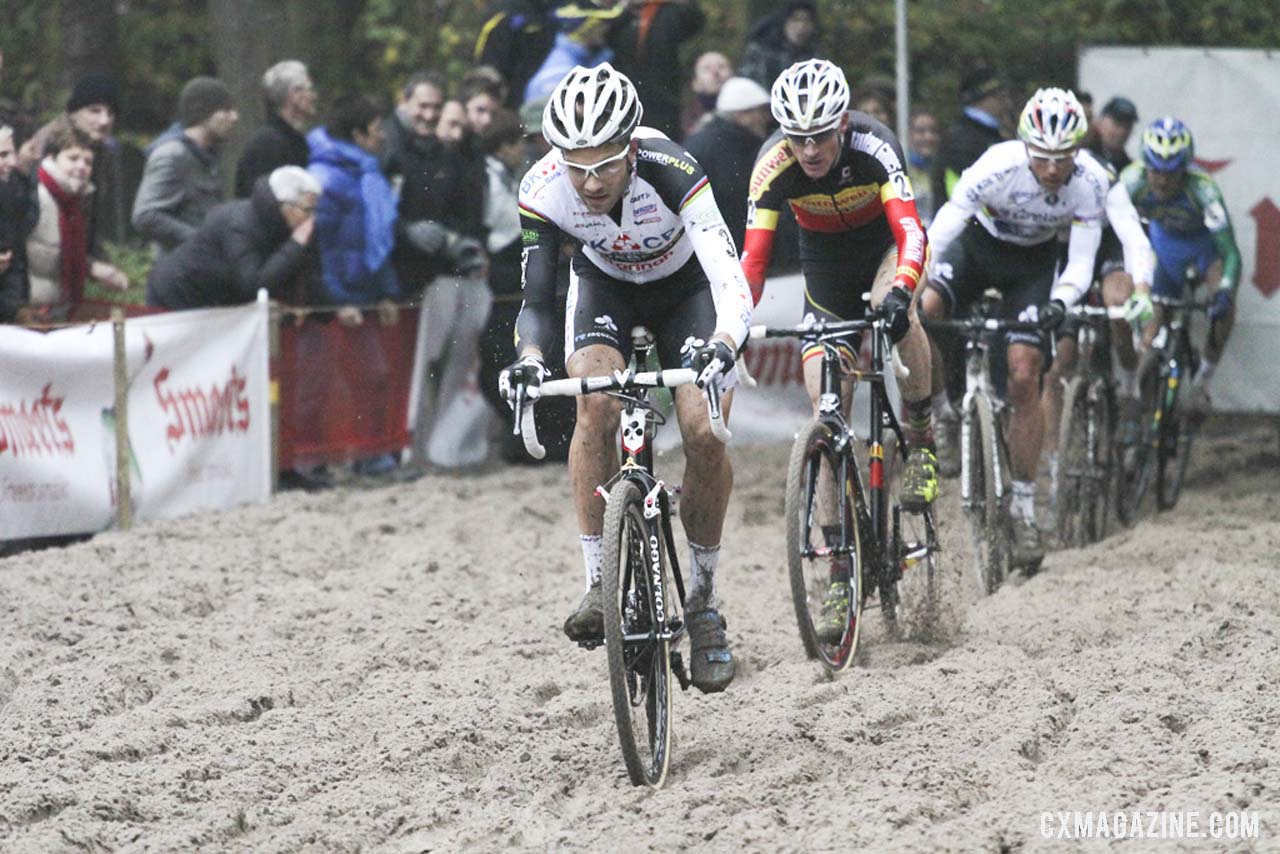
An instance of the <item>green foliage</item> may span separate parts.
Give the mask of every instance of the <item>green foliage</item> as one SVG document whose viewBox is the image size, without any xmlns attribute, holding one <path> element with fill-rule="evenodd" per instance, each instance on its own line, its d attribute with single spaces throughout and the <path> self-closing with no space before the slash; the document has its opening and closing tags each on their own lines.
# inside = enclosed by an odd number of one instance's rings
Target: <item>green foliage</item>
<svg viewBox="0 0 1280 854">
<path fill-rule="evenodd" d="M 106 257 L 102 259 L 116 266 L 128 278 L 130 285 L 128 290 L 123 292 L 104 287 L 91 279 L 85 283 L 85 297 L 89 300 L 125 305 L 144 305 L 146 301 L 146 279 L 155 261 L 154 249 L 149 245 L 122 244 L 107 242 L 104 247 Z"/>
<path fill-rule="evenodd" d="M 1273 47 L 1280 42 L 1280 18 L 1273 0 L 1041 0 L 1033 6 L 1022 0 L 908 0 L 913 100 L 948 115 L 954 111 L 959 77 L 978 60 L 988 61 L 1022 89 L 1049 82 L 1072 84 L 1081 44 L 1190 44 L 1212 46 Z M 273 45 L 296 44 L 325 92 L 359 90 L 388 98 L 409 72 L 434 67 L 456 80 L 471 66 L 475 40 L 495 0 L 314 0 L 300 4 L 302 33 L 260 32 Z M 167 123 L 183 81 L 197 74 L 215 72 L 206 4 L 179 0 L 132 0 L 116 4 L 126 98 L 121 128 L 152 132 Z M 6 64 L 0 84 L 0 106 L 28 105 L 43 111 L 57 110 L 65 90 L 62 80 L 61 0 L 12 4 L 0 34 Z M 894 71 L 894 6 L 892 0 L 818 0 L 824 50 L 844 67 L 855 84 L 873 76 L 892 78 Z M 739 0 L 699 0 L 709 19 L 706 28 L 675 60 L 690 66 L 697 53 L 714 48 L 739 59 L 753 18 L 750 9 L 767 10 L 774 4 Z"/>
</svg>

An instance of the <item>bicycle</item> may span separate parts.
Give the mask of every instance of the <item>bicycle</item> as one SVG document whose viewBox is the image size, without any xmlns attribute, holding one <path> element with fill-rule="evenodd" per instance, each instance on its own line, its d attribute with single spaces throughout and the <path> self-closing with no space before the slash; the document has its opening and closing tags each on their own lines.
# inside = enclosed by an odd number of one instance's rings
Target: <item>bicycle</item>
<svg viewBox="0 0 1280 854">
<path fill-rule="evenodd" d="M 604 603 L 604 635 L 615 720 L 627 772 L 633 785 L 663 786 L 670 766 L 672 678 L 673 673 L 684 691 L 692 684 L 677 645 L 685 638 L 684 610 L 686 591 L 676 550 L 671 520 L 673 513 L 672 491 L 654 473 L 652 438 L 666 419 L 647 398 L 650 388 L 673 388 L 695 382 L 698 373 L 690 368 L 642 371 L 655 342 L 652 336 L 640 327 L 633 331 L 633 356 L 629 368 L 610 375 L 545 381 L 536 389 L 516 388 L 514 433 L 521 435 L 529 455 L 541 460 L 545 453 L 537 438 L 532 406 L 541 397 L 605 393 L 624 401 L 621 423 L 622 463 L 616 475 L 595 490 L 607 503 L 603 529 L 604 551 L 601 580 Z M 725 444 L 731 437 L 721 414 L 718 388 L 712 382 L 705 389 L 712 432 Z M 579 642 L 587 650 L 599 646 L 599 640 Z M 669 596 L 669 580 L 674 582 L 677 597 Z"/>
<path fill-rule="evenodd" d="M 786 328 L 752 327 L 751 338 L 793 337 L 823 347 L 822 380 L 818 417 L 796 437 L 789 463 L 785 497 L 786 536 L 789 580 L 804 652 L 834 673 L 850 666 L 857 650 L 863 604 L 878 589 L 882 614 L 895 631 L 913 601 L 900 595 L 899 586 L 909 570 L 923 588 L 915 598 L 922 601 L 919 617 L 927 628 L 936 619 L 939 545 L 931 507 L 919 513 L 906 513 L 892 494 L 897 492 L 900 471 L 907 459 L 905 441 L 886 390 L 887 335 L 883 319 L 830 322 L 817 321 Z M 868 478 L 864 485 L 855 448 L 858 439 L 844 416 L 843 380 L 848 377 L 870 383 L 870 423 L 865 443 L 868 453 Z M 871 362 L 867 372 L 843 368 L 837 341 L 867 330 L 872 333 Z M 817 625 L 834 606 L 830 599 L 842 584 L 846 598 L 838 636 L 823 637 Z M 894 352 L 895 370 L 905 373 Z"/>
<path fill-rule="evenodd" d="M 1072 374 L 1065 383 L 1059 432 L 1060 440 L 1059 465 L 1055 486 L 1056 528 L 1059 544 L 1066 549 L 1100 541 L 1106 535 L 1112 495 L 1120 463 L 1117 436 L 1119 421 L 1116 383 L 1113 378 L 1109 320 L 1125 317 L 1125 309 L 1079 305 L 1069 310 L 1069 317 L 1076 321 L 1077 361 Z"/>
<path fill-rule="evenodd" d="M 1142 427 L 1138 440 L 1124 460 L 1122 486 L 1117 505 L 1118 516 L 1124 525 L 1133 525 L 1150 488 L 1155 481 L 1157 508 L 1162 511 L 1172 509 L 1178 502 L 1190 455 L 1190 448 L 1198 429 L 1198 423 L 1185 412 L 1179 401 L 1183 377 L 1193 377 L 1199 364 L 1199 352 L 1190 339 L 1190 321 L 1194 312 L 1208 312 L 1211 301 L 1178 299 L 1152 295 L 1152 304 L 1164 306 L 1164 319 L 1150 348 L 1140 359 L 1139 382 L 1143 404 Z M 1191 293 L 1198 281 L 1198 276 L 1189 275 L 1186 293 Z"/>
<path fill-rule="evenodd" d="M 1007 320 L 997 317 L 1002 302 L 999 292 L 990 289 L 974 307 L 974 314 L 968 318 L 923 320 L 928 331 L 951 331 L 959 334 L 965 341 L 966 384 L 961 409 L 961 472 L 960 477 L 962 509 L 969 521 L 975 552 L 975 578 L 980 595 L 992 595 L 1012 569 L 1012 535 L 1010 511 L 1012 483 L 1006 432 L 1008 406 L 994 384 L 991 365 L 993 346 L 1005 346 L 1004 335 L 1009 332 L 1041 332 L 1039 323 Z M 1037 563 L 1023 568 L 1029 575 L 1039 568 Z"/>
</svg>

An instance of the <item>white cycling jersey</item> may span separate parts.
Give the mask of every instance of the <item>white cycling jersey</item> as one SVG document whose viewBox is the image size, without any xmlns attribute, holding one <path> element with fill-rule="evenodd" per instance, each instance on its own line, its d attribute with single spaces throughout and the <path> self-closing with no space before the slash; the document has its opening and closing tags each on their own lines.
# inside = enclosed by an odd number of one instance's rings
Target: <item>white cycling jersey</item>
<svg viewBox="0 0 1280 854">
<path fill-rule="evenodd" d="M 637 161 L 631 184 L 614 214 L 593 214 L 586 208 L 570 179 L 559 151 L 554 148 L 531 168 L 520 184 L 519 201 L 523 232 L 526 305 L 543 294 L 554 292 L 555 262 L 560 232 L 582 243 L 584 257 L 611 278 L 640 285 L 659 282 L 679 271 L 695 254 L 711 285 L 717 312 L 716 332 L 730 335 L 739 347 L 745 342 L 750 323 L 752 300 L 734 242 L 719 210 L 703 168 L 685 151 L 659 131 L 641 127 L 633 135 L 638 142 Z"/>
<path fill-rule="evenodd" d="M 1107 171 L 1093 158 L 1077 157 L 1073 174 L 1060 189 L 1047 192 L 1032 173 L 1025 144 L 1014 139 L 991 146 L 974 164 L 963 172 L 948 201 L 935 216 L 927 234 L 932 256 L 941 258 L 950 244 L 961 234 L 969 217 L 973 217 L 996 239 L 1029 247 L 1055 238 L 1060 230 L 1070 228 L 1068 258 L 1051 295 L 1071 306 L 1083 296 L 1092 280 L 1094 260 L 1100 240 L 1109 181 Z"/>
</svg>

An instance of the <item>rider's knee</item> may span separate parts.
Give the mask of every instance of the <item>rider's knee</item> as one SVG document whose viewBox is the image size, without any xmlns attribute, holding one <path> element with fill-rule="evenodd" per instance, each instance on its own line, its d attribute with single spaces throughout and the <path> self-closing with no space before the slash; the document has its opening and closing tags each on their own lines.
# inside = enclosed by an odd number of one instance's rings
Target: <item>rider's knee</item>
<svg viewBox="0 0 1280 854">
<path fill-rule="evenodd" d="M 724 445 L 712 432 L 709 420 L 705 417 L 701 417 L 682 427 L 682 437 L 686 458 L 696 458 L 703 461 L 724 454 Z"/>
<path fill-rule="evenodd" d="M 1010 399 L 1015 405 L 1032 402 L 1038 394 L 1041 371 L 1041 361 L 1037 354 L 1029 356 L 1011 356 L 1008 361 L 1008 394 Z"/>
<path fill-rule="evenodd" d="M 622 403 L 613 397 L 601 394 L 579 396 L 577 412 L 577 427 L 585 431 L 609 435 L 616 431 L 619 425 Z"/>
<path fill-rule="evenodd" d="M 937 319 L 945 316 L 947 307 L 943 294 L 935 287 L 929 285 L 920 290 L 924 291 L 918 294 L 916 299 L 917 313 L 922 313 L 924 317 Z"/>
<path fill-rule="evenodd" d="M 1105 276 L 1102 282 L 1102 292 L 1104 304 L 1108 306 L 1119 306 L 1124 304 L 1132 294 L 1134 289 L 1132 278 L 1128 273 L 1122 270 L 1115 270 Z"/>
</svg>

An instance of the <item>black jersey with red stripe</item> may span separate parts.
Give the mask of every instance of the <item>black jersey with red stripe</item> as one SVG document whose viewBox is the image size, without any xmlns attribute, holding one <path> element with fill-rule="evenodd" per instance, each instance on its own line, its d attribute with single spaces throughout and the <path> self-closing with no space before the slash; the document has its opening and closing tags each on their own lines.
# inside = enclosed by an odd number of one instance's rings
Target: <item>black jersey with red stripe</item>
<svg viewBox="0 0 1280 854">
<path fill-rule="evenodd" d="M 851 111 L 842 139 L 840 156 L 826 175 L 814 179 L 806 175 L 781 129 L 766 141 L 756 161 L 749 186 L 748 217 L 742 266 L 757 295 L 766 274 L 778 217 L 783 205 L 789 204 L 802 230 L 831 234 L 852 232 L 885 218 L 896 240 L 899 256 L 898 283 L 912 290 L 923 269 L 926 248 L 925 231 L 917 215 L 904 153 L 893 132 L 867 114 Z"/>
</svg>

